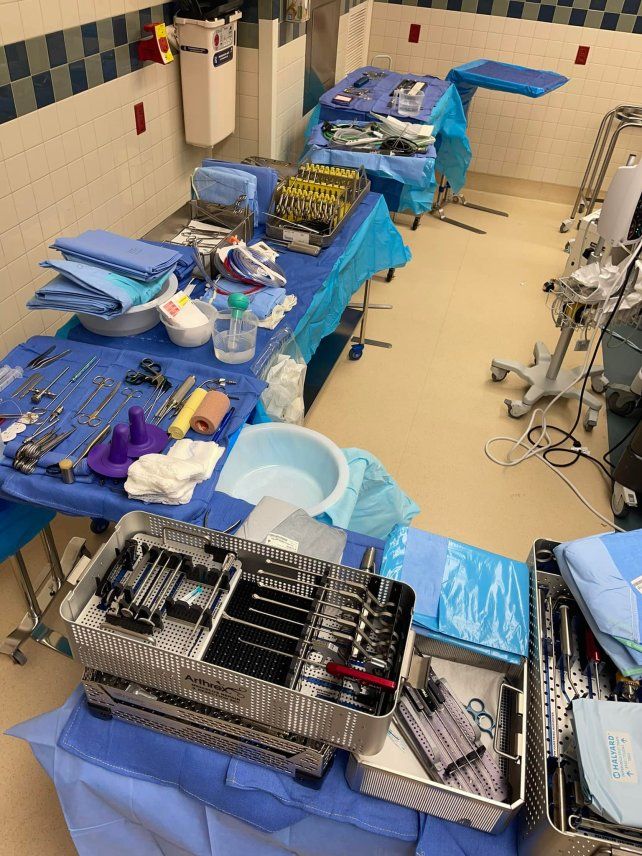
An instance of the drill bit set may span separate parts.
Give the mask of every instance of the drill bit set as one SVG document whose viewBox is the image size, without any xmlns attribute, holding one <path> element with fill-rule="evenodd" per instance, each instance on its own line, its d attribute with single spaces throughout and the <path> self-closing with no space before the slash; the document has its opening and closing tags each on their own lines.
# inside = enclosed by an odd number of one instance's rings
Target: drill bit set
<svg viewBox="0 0 642 856">
<path fill-rule="evenodd" d="M 294 238 L 325 247 L 331 243 L 339 229 L 368 191 L 370 185 L 363 168 L 354 169 L 321 164 L 303 163 L 299 167 L 296 175 L 282 180 L 276 187 L 267 217 L 266 228 L 268 236 L 281 240 L 290 241 Z"/>
<path fill-rule="evenodd" d="M 402 686 L 412 647 L 411 625 L 415 594 L 409 586 L 362 570 L 352 569 L 141 512 L 132 512 L 124 517 L 61 607 L 77 654 L 84 666 L 200 704 L 210 705 L 282 733 L 292 733 L 338 747 L 375 751 L 383 744 Z"/>
</svg>

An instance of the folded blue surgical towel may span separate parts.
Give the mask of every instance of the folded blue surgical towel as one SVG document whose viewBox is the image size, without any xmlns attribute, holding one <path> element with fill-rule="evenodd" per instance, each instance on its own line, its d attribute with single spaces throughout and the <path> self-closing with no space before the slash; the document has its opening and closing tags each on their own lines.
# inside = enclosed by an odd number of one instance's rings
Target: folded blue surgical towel
<svg viewBox="0 0 642 856">
<path fill-rule="evenodd" d="M 29 309 L 47 309 L 72 312 L 80 312 L 106 318 L 121 315 L 132 307 L 146 303 L 157 296 L 170 274 L 166 273 L 150 281 L 144 283 L 98 267 L 77 262 L 50 260 L 41 263 L 42 267 L 59 271 L 58 275 L 49 283 L 36 291 L 35 296 L 26 304 Z"/>
<path fill-rule="evenodd" d="M 223 205 L 232 205 L 238 204 L 242 207 L 248 206 L 254 214 L 254 221 L 258 224 L 259 214 L 257 183 L 257 177 L 242 169 L 236 169 L 224 167 L 211 167 L 198 167 L 194 172 L 192 179 L 193 189 L 198 199 L 207 202 Z"/>
<path fill-rule="evenodd" d="M 269 316 L 277 305 L 281 304 L 285 300 L 286 293 L 284 288 L 276 287 L 264 287 L 257 291 L 248 294 L 248 298 L 250 302 L 249 311 L 256 315 L 259 320 L 263 320 Z M 228 295 L 217 293 L 214 301 L 214 305 L 219 311 L 224 312 L 229 311 L 228 300 Z M 220 283 L 221 288 L 232 293 L 239 291 L 245 293 L 244 289 L 234 287 L 241 284 L 231 282 L 223 279 Z"/>
<path fill-rule="evenodd" d="M 153 246 L 162 247 L 175 251 L 179 254 L 179 259 L 173 272 L 178 280 L 179 288 L 186 284 L 190 279 L 195 266 L 194 252 L 192 247 L 168 242 L 164 242 L 144 241 L 144 242 Z"/>
<path fill-rule="evenodd" d="M 58 237 L 51 247 L 61 252 L 66 259 L 85 263 L 103 268 L 144 282 L 148 282 L 172 271 L 181 258 L 177 251 L 121 236 L 104 230 L 89 230 L 76 237 Z"/>
</svg>

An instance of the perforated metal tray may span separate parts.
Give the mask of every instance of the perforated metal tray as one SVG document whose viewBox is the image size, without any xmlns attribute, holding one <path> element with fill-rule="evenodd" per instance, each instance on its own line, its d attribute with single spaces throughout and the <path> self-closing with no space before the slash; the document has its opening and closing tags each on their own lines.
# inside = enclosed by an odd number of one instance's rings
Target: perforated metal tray
<svg viewBox="0 0 642 856">
<path fill-rule="evenodd" d="M 415 593 L 407 585 L 365 572 L 240 539 L 219 532 L 141 512 L 132 512 L 121 519 L 112 535 L 90 563 L 75 588 L 61 604 L 61 615 L 67 626 L 74 655 L 85 667 L 231 712 L 281 732 L 298 734 L 339 747 L 366 753 L 375 753 L 383 744 L 412 656 L 412 615 Z M 319 697 L 318 681 L 304 680 L 294 689 L 185 655 L 185 640 L 164 639 L 160 634 L 152 642 L 107 626 L 95 595 L 95 576 L 102 576 L 125 541 L 141 534 L 157 540 L 168 548 L 189 554 L 201 563 L 207 560 L 204 546 L 218 547 L 235 554 L 242 566 L 244 579 L 253 579 L 268 560 L 290 568 L 291 581 L 280 583 L 286 593 L 308 593 L 314 588 L 306 571 L 322 576 L 329 574 L 338 581 L 328 585 L 330 603 L 342 604 L 341 586 L 347 582 L 376 586 L 376 597 L 384 600 L 394 592 L 399 601 L 394 625 L 398 640 L 388 677 L 396 683 L 396 691 L 380 695 L 382 703 L 374 714 Z M 194 653 L 200 656 L 208 649 L 214 628 Z M 184 631 L 171 627 L 162 634 L 179 634 Z"/>
<path fill-rule="evenodd" d="M 590 834 L 579 831 L 561 831 L 553 823 L 550 814 L 551 797 L 547 764 L 548 750 L 548 718 L 546 714 L 545 670 L 543 662 L 541 617 L 538 598 L 538 585 L 544 585 L 554 599 L 561 594 L 571 600 L 572 596 L 563 579 L 553 568 L 544 572 L 536 560 L 536 554 L 543 550 L 551 551 L 558 543 L 540 538 L 533 546 L 529 559 L 529 565 L 532 571 L 529 653 L 529 690 L 527 714 L 527 751 L 528 763 L 526 775 L 525 807 L 520 818 L 519 856 L 564 856 L 593 856 L 597 854 L 642 854 L 642 847 L 616 833 L 615 829 L 610 833 Z M 555 682 L 552 667 L 549 667 L 549 682 L 555 696 L 555 714 L 553 721 L 558 729 L 560 750 L 569 759 L 575 754 L 571 720 L 560 685 L 560 669 L 556 670 Z M 572 668 L 573 683 L 580 694 L 588 692 L 588 677 L 578 668 Z M 601 667 L 603 698 L 611 691 L 607 674 L 608 664 L 604 661 Z"/>
<path fill-rule="evenodd" d="M 271 733 L 257 724 L 209 706 L 197 703 L 97 671 L 87 669 L 83 675 L 83 685 L 91 711 L 103 717 L 113 717 L 236 756 L 267 766 L 300 778 L 321 778 L 333 759 L 334 750 L 325 744 L 293 735 Z"/>
<path fill-rule="evenodd" d="M 496 722 L 498 751 L 496 760 L 509 786 L 510 798 L 504 803 L 473 794 L 429 779 L 401 735 L 389 735 L 381 752 L 367 757 L 364 753 L 352 753 L 347 772 L 348 782 L 354 790 L 483 831 L 496 834 L 504 830 L 523 805 L 525 782 L 526 680 L 527 667 L 525 662 L 520 665 L 509 664 L 471 651 L 417 635 L 415 645 L 423 655 L 501 673 L 513 691 L 500 693 Z"/>
</svg>

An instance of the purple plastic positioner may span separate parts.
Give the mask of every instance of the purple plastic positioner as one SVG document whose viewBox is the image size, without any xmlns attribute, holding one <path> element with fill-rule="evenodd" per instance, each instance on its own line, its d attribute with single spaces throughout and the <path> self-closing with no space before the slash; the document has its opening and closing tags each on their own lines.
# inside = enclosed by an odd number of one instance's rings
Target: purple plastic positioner
<svg viewBox="0 0 642 856">
<path fill-rule="evenodd" d="M 166 431 L 146 422 L 143 408 L 139 406 L 132 406 L 129 410 L 129 442 L 127 448 L 127 455 L 132 458 L 137 458 L 150 453 L 160 453 L 168 443 L 168 435 Z"/>
<path fill-rule="evenodd" d="M 129 468 L 134 461 L 128 454 L 129 426 L 121 423 L 116 425 L 113 430 L 111 442 L 96 445 L 89 453 L 87 461 L 90 469 L 99 475 L 111 478 L 124 478 L 127 474 Z"/>
</svg>

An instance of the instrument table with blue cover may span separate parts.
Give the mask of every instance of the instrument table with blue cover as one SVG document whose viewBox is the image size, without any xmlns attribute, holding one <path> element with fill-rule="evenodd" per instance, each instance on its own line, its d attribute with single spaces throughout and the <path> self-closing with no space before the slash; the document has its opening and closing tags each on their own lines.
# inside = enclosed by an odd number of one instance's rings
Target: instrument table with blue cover
<svg viewBox="0 0 642 856">
<path fill-rule="evenodd" d="M 296 253 L 275 244 L 275 249 L 280 253 L 278 262 L 287 276 L 286 292 L 297 296 L 297 304 L 274 330 L 258 328 L 255 360 L 265 351 L 274 337 L 286 324 L 294 331 L 297 343 L 307 363 L 323 338 L 335 330 L 348 303 L 364 281 L 380 271 L 403 266 L 410 260 L 410 253 L 397 229 L 391 221 L 385 201 L 380 194 L 369 193 L 344 225 L 331 245 L 315 257 Z M 119 350 L 126 348 L 140 351 L 160 359 L 186 360 L 210 366 L 213 371 L 225 375 L 229 365 L 215 359 L 211 342 L 197 348 L 181 348 L 171 342 L 161 322 L 148 332 L 132 337 L 103 337 L 88 331 L 75 320 L 64 330 L 70 340 Z M 234 366 L 234 371 L 246 375 L 251 374 L 252 361 Z M 265 239 L 264 232 L 258 229 L 253 240 Z"/>
<path fill-rule="evenodd" d="M 302 159 L 316 163 L 357 168 L 363 165 L 371 182 L 371 189 L 382 194 L 386 200 L 389 210 L 395 212 L 409 211 L 417 217 L 431 210 L 435 191 L 437 186 L 435 175 L 436 148 L 429 146 L 426 152 L 407 156 L 393 156 L 382 153 L 333 147 L 323 133 L 323 123 L 313 129 L 308 139 Z"/>
<path fill-rule="evenodd" d="M 456 85 L 464 110 L 468 114 L 469 107 L 477 88 L 481 88 L 517 94 L 532 98 L 538 98 L 555 90 L 566 84 L 569 79 L 561 74 L 550 71 L 523 67 L 509 63 L 480 59 L 452 68 L 445 79 Z"/>
<path fill-rule="evenodd" d="M 348 754 L 338 750 L 333 764 L 318 789 L 311 788 L 282 773 L 120 720 L 103 721 L 92 716 L 79 689 L 61 708 L 12 728 L 9 733 L 29 742 L 35 755 L 54 782 L 73 841 L 80 856 L 105 856 L 136 851 L 137 856 L 155 856 L 159 853 L 187 856 L 219 853 L 279 856 L 295 853 L 305 856 L 368 856 L 384 853 L 388 856 L 517 856 L 517 826 L 514 822 L 498 835 L 491 835 L 352 791 L 344 778 Z M 381 562 L 383 542 L 349 531 L 342 563 L 357 567 L 366 546 L 375 546 L 377 565 Z M 408 540 L 403 547 L 410 566 L 422 560 L 422 538 Z M 226 505 L 219 524 L 222 529 L 240 515 L 236 499 Z"/>
<path fill-rule="evenodd" d="M 459 94 L 451 82 L 427 75 L 402 74 L 370 66 L 365 66 L 351 73 L 321 96 L 308 124 L 308 136 L 321 121 L 366 121 L 373 118 L 372 113 L 394 116 L 404 121 L 433 125 L 433 133 L 436 139 L 436 170 L 446 176 L 451 186 L 456 190 L 463 187 L 471 157 L 471 151 L 466 132 L 466 119 Z M 402 80 L 422 81 L 426 84 L 422 108 L 416 116 L 401 116 L 391 108 L 391 93 Z M 358 96 L 347 106 L 341 106 L 332 100 L 345 89 L 353 86 L 356 81 L 368 72 L 382 74 L 362 87 L 364 91 L 369 90 L 370 101 Z"/>
</svg>

